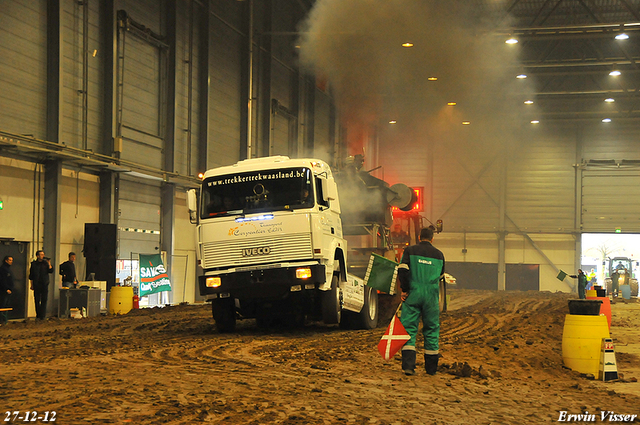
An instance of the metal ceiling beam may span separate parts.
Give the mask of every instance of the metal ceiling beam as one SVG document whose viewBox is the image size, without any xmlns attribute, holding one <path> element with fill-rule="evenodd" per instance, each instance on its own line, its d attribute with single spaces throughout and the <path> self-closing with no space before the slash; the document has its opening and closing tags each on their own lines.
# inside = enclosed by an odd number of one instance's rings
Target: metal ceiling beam
<svg viewBox="0 0 640 425">
<path fill-rule="evenodd" d="M 640 61 L 640 57 L 633 57 L 625 58 L 622 57 L 618 58 L 611 58 L 603 60 L 594 59 L 569 59 L 558 61 L 548 61 L 543 63 L 527 61 L 522 62 L 519 66 L 526 68 L 550 68 L 573 67 L 581 67 L 604 66 L 610 67 L 616 65 L 635 65 L 636 61 Z"/>
<path fill-rule="evenodd" d="M 578 0 L 579 3 L 594 20 L 595 21 L 598 23 L 602 22 L 602 20 L 595 15 L 595 14 L 589 5 L 586 4 L 585 0 Z"/>
<path fill-rule="evenodd" d="M 543 24 L 555 11 L 558 7 L 563 1 L 564 0 L 558 0 L 558 2 L 556 3 L 552 9 L 545 17 L 540 23 L 541 24 Z M 546 3 L 545 4 L 546 6 Z"/>
<path fill-rule="evenodd" d="M 561 70 L 549 71 L 543 70 L 532 70 L 527 73 L 528 77 L 534 75 L 538 77 L 552 76 L 571 75 L 597 75 L 606 76 L 611 69 L 598 70 L 572 69 L 574 70 Z M 640 69 L 620 69 L 625 74 L 637 74 L 640 70 Z"/>
<path fill-rule="evenodd" d="M 611 118 L 612 120 L 627 119 L 640 120 L 640 110 L 634 110 L 630 112 L 611 111 L 607 112 L 599 111 L 580 111 L 562 112 L 538 111 L 535 115 L 537 117 L 556 118 L 560 119 L 569 118 L 575 118 L 582 117 L 580 118 L 590 117 L 590 119 L 607 118 Z"/>
<path fill-rule="evenodd" d="M 519 41 L 544 40 L 558 40 L 613 37 L 621 32 L 632 33 L 640 31 L 640 22 L 628 22 L 626 23 L 593 24 L 587 25 L 557 26 L 549 27 L 540 26 L 534 27 L 519 27 L 507 28 L 496 32 L 495 35 L 502 37 L 507 37 L 511 36 L 516 37 Z"/>
<path fill-rule="evenodd" d="M 633 16 L 636 20 L 640 21 L 640 16 L 636 10 L 634 10 L 627 0 L 619 0 L 619 1 Z"/>
<path fill-rule="evenodd" d="M 158 179 L 185 187 L 198 187 L 201 181 L 194 177 L 184 176 L 174 172 L 169 172 L 142 164 L 84 150 L 66 145 L 0 131 L 0 151 L 7 152 L 16 157 L 38 162 L 59 159 L 66 165 L 78 167 L 93 171 L 97 173 L 108 170 L 120 173 L 136 172 L 149 178 Z"/>
</svg>

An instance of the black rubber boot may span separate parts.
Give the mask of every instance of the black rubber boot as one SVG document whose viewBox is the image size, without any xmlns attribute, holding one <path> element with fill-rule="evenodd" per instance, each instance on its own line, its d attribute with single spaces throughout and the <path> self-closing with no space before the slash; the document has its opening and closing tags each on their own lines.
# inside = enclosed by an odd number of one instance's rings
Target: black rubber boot
<svg viewBox="0 0 640 425">
<path fill-rule="evenodd" d="M 402 371 L 407 375 L 415 375 L 416 354 L 415 350 L 402 350 Z"/>
<path fill-rule="evenodd" d="M 438 362 L 439 358 L 439 354 L 431 355 L 426 354 L 424 355 L 425 363 L 425 370 L 427 374 L 431 375 L 435 375 L 437 371 Z"/>
</svg>

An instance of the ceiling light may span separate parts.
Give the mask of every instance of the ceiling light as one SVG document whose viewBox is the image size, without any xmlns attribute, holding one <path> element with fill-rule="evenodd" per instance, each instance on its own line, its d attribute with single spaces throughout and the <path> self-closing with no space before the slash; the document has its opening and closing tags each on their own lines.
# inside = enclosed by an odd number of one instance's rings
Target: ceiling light
<svg viewBox="0 0 640 425">
<path fill-rule="evenodd" d="M 395 124 L 398 122 L 395 120 L 391 120 L 390 119 L 389 124 Z"/>
<path fill-rule="evenodd" d="M 447 105 L 450 106 L 456 106 L 457 103 L 455 102 L 448 102 Z"/>
<path fill-rule="evenodd" d="M 524 104 L 530 105 L 534 103 L 532 100 L 526 100 L 525 99 Z"/>
<path fill-rule="evenodd" d="M 629 36 L 625 33 L 621 33 L 615 36 L 616 41 L 617 40 L 625 40 L 629 38 Z"/>
<path fill-rule="evenodd" d="M 538 120 L 533 120 L 532 119 L 531 124 L 539 124 L 540 121 Z"/>
<path fill-rule="evenodd" d="M 615 102 L 615 99 L 611 98 L 606 98 L 604 101 L 604 102 L 611 103 Z"/>
<path fill-rule="evenodd" d="M 521 75 L 517 75 L 516 78 L 519 79 L 525 79 L 528 77 L 524 74 L 519 74 Z"/>
<path fill-rule="evenodd" d="M 402 47 L 409 48 L 409 47 L 413 47 L 414 45 L 415 44 L 408 42 L 406 42 L 402 44 Z"/>
<path fill-rule="evenodd" d="M 517 44 L 518 42 L 517 38 L 511 37 L 504 42 L 507 44 Z"/>
<path fill-rule="evenodd" d="M 621 75 L 621 72 L 618 70 L 614 70 L 609 73 L 610 76 L 617 76 Z"/>
<path fill-rule="evenodd" d="M 437 77 L 428 77 L 428 81 L 437 81 Z"/>
<path fill-rule="evenodd" d="M 610 118 L 606 118 L 601 121 L 604 123 L 610 123 L 612 120 Z"/>
<path fill-rule="evenodd" d="M 462 125 L 470 125 L 470 121 L 464 121 L 463 120 Z"/>
</svg>

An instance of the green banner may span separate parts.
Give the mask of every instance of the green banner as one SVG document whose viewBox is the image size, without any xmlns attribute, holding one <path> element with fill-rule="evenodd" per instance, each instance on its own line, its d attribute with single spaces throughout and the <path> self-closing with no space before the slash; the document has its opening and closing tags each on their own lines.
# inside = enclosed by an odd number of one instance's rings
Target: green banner
<svg viewBox="0 0 640 425">
<path fill-rule="evenodd" d="M 139 254 L 140 264 L 140 297 L 165 291 L 171 291 L 171 286 L 169 277 L 162 261 L 161 255 L 158 254 L 148 255 Z"/>
<path fill-rule="evenodd" d="M 391 295 L 395 294 L 398 263 L 374 253 L 371 253 L 370 260 L 365 277 L 365 285 L 371 286 L 372 288 Z"/>
</svg>

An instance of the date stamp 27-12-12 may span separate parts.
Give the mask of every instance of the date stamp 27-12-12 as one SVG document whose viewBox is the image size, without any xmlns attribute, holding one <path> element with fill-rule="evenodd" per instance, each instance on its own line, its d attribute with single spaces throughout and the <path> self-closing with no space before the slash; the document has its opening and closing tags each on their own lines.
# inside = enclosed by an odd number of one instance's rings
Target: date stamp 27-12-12
<svg viewBox="0 0 640 425">
<path fill-rule="evenodd" d="M 56 422 L 56 411 L 45 411 L 40 413 L 37 411 L 6 411 L 3 419 L 0 423 L 35 422 Z"/>
</svg>

